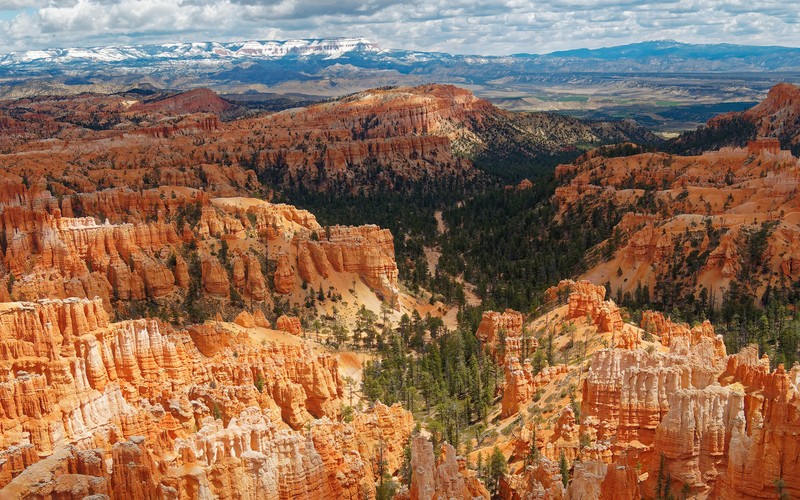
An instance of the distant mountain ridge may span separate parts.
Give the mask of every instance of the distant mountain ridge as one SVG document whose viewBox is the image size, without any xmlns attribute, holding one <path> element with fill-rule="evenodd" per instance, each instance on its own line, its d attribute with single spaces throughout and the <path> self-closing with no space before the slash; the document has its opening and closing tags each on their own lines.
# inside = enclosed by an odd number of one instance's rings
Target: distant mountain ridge
<svg viewBox="0 0 800 500">
<path fill-rule="evenodd" d="M 280 58 L 290 56 L 318 56 L 336 58 L 348 52 L 376 52 L 381 49 L 363 37 L 348 38 L 273 41 L 209 42 L 196 42 L 141 45 L 119 45 L 78 48 L 60 48 L 13 52 L 0 56 L 0 66 L 9 66 L 35 64 L 67 65 L 73 63 L 93 63 L 97 62 L 112 63 L 131 62 L 145 60 L 159 61 L 166 60 L 192 60 Z"/>
<path fill-rule="evenodd" d="M 553 52 L 545 55 L 551 57 L 574 58 L 615 59 L 637 59 L 653 57 L 671 57 L 709 59 L 769 57 L 777 53 L 784 53 L 791 52 L 800 53 L 800 48 L 795 48 L 779 46 L 754 46 L 723 43 L 715 44 L 696 44 L 684 43 L 673 40 L 654 40 L 636 43 L 592 49 L 578 49 Z"/>
<path fill-rule="evenodd" d="M 141 59 L 163 60 L 176 59 L 272 59 L 293 56 L 298 57 L 319 56 L 336 58 L 350 52 L 386 52 L 365 37 L 342 37 L 337 38 L 275 40 L 246 40 L 230 42 L 205 41 L 197 42 L 173 42 L 154 44 L 137 44 L 55 48 L 8 52 L 0 55 L 0 66 L 9 66 L 39 63 L 66 64 L 80 62 L 116 62 L 133 61 Z"/>
<path fill-rule="evenodd" d="M 119 45 L 77 48 L 64 48 L 11 52 L 0 56 L 0 67 L 9 69 L 18 68 L 54 67 L 102 63 L 111 64 L 139 64 L 147 62 L 189 61 L 224 62 L 251 60 L 273 60 L 287 58 L 319 58 L 333 61 L 341 59 L 358 62 L 358 56 L 364 58 L 359 67 L 381 67 L 400 70 L 411 65 L 423 68 L 433 65 L 451 66 L 457 63 L 479 68 L 488 66 L 515 67 L 521 62 L 538 70 L 555 70 L 588 71 L 609 70 L 608 64 L 616 64 L 617 71 L 675 71 L 700 69 L 699 62 L 714 62 L 711 66 L 704 66 L 705 71 L 759 70 L 778 71 L 800 70 L 800 48 L 769 46 L 752 46 L 725 44 L 689 44 L 668 40 L 650 41 L 597 49 L 579 49 L 540 54 L 523 53 L 504 56 L 488 56 L 393 49 L 383 49 L 364 37 L 340 38 L 275 41 L 203 42 L 170 43 L 141 45 Z M 587 66 L 585 61 L 593 61 L 598 64 Z"/>
<path fill-rule="evenodd" d="M 470 87 L 476 94 L 508 109 L 534 111 L 574 111 L 583 118 L 607 120 L 628 116 L 666 130 L 682 130 L 706 121 L 716 113 L 699 107 L 699 119 L 690 108 L 682 114 L 682 107 L 761 101 L 769 88 L 781 81 L 800 83 L 800 48 L 724 45 L 695 45 L 669 41 L 654 41 L 607 48 L 570 51 L 540 55 L 522 54 L 503 56 L 464 55 L 383 48 L 364 37 L 303 40 L 179 43 L 37 50 L 0 55 L 0 99 L 11 99 L 91 93 L 113 94 L 138 88 L 174 92 L 208 87 L 221 94 L 294 94 L 305 102 L 347 95 L 372 88 L 439 83 Z"/>
</svg>

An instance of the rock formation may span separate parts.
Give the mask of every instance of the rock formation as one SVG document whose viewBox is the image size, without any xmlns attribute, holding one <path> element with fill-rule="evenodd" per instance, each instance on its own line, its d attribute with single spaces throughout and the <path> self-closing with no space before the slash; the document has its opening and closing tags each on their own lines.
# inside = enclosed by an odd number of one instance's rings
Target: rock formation
<svg viewBox="0 0 800 500">
<path fill-rule="evenodd" d="M 526 467 L 523 473 L 506 476 L 501 483 L 501 497 L 514 499 L 533 498 L 549 498 L 555 500 L 561 500 L 567 498 L 566 491 L 562 483 L 558 463 L 542 457 L 533 465 Z"/>
<path fill-rule="evenodd" d="M 47 192 L 23 187 L 0 194 L 0 232 L 8 243 L 0 248 L 4 270 L 0 270 L 0 280 L 5 300 L 33 300 L 41 298 L 101 297 L 107 310 L 115 309 L 123 318 L 144 299 L 175 316 L 187 311 L 178 307 L 191 294 L 195 301 L 203 297 L 216 300 L 216 304 L 231 302 L 240 307 L 273 300 L 264 273 L 271 259 L 276 259 L 275 290 L 282 294 L 292 294 L 303 279 L 315 280 L 311 285 L 320 286 L 323 278 L 316 270 L 324 269 L 324 277 L 338 293 L 341 281 L 362 280 L 380 296 L 392 301 L 398 293 L 392 234 L 375 226 L 348 227 L 336 226 L 323 231 L 312 214 L 292 207 L 243 198 L 214 198 L 182 191 L 146 191 L 137 199 L 131 191 L 115 189 L 59 199 Z M 103 214 L 99 216 L 66 217 L 76 212 Z M 311 277 L 303 267 L 304 261 L 314 270 Z M 320 235 L 323 240 L 312 240 L 312 235 Z"/>
<path fill-rule="evenodd" d="M 398 270 L 394 258 L 394 247 L 392 235 L 389 231 L 371 225 L 355 227 L 335 226 L 327 227 L 321 240 L 304 239 L 298 242 L 298 268 L 301 278 L 308 283 L 317 283 L 320 278 L 328 278 L 332 272 L 343 273 L 353 273 L 361 276 L 370 287 L 382 295 L 386 300 L 391 301 L 397 293 Z"/>
<path fill-rule="evenodd" d="M 505 418 L 518 413 L 524 404 L 530 401 L 538 389 L 549 383 L 555 378 L 568 372 L 568 367 L 562 364 L 544 368 L 539 372 L 535 374 L 531 363 L 527 359 L 522 365 L 517 358 L 511 358 L 506 362 L 505 371 L 505 379 L 503 391 L 501 416 Z"/>
<path fill-rule="evenodd" d="M 618 332 L 622 331 L 624 324 L 620 314 L 619 309 L 613 301 L 605 299 L 606 291 L 603 286 L 595 285 L 585 280 L 575 282 L 571 280 L 562 280 L 557 286 L 549 288 L 545 293 L 546 299 L 552 302 L 557 301 L 560 296 L 567 295 L 568 309 L 568 319 L 589 318 L 597 327 L 599 332 Z"/>
<path fill-rule="evenodd" d="M 111 323 L 100 299 L 53 300 L 4 304 L 0 313 L 0 390 L 4 395 L 0 400 L 0 476 L 3 494 L 24 498 L 45 495 L 134 494 L 141 498 L 176 498 L 193 494 L 230 496 L 235 490 L 241 498 L 359 495 L 361 485 L 371 485 L 375 443 L 383 441 L 390 468 L 397 469 L 413 423 L 411 414 L 401 408 L 378 405 L 362 413 L 356 412 L 352 423 L 338 422 L 343 390 L 335 357 L 314 352 L 303 344 L 257 344 L 219 324 L 194 327 L 190 332 L 176 331 L 152 319 Z M 301 431 L 309 423 L 312 431 Z M 363 464 L 355 469 L 346 464 Z"/>
<path fill-rule="evenodd" d="M 211 255 L 201 255 L 201 280 L 204 291 L 211 296 L 223 298 L 228 298 L 230 293 L 230 284 L 226 269 L 223 266 L 218 259 Z"/>
<path fill-rule="evenodd" d="M 245 328 L 252 328 L 256 326 L 255 320 L 253 316 L 246 311 L 242 311 L 234 320 L 234 324 L 235 323 Z"/>
<path fill-rule="evenodd" d="M 527 342 L 526 351 L 530 357 L 538 347 L 538 341 L 534 338 L 523 338 L 523 314 L 508 308 L 505 312 L 485 311 L 482 316 L 476 335 L 483 345 L 487 346 L 491 354 L 499 365 L 504 365 L 506 360 L 512 357 L 522 357 L 522 343 Z M 503 346 L 499 345 L 501 341 Z"/>
<path fill-rule="evenodd" d="M 303 335 L 303 328 L 301 324 L 300 319 L 296 317 L 291 317 L 286 315 L 282 315 L 277 319 L 276 324 L 276 329 L 284 331 L 290 333 L 294 335 Z"/>
<path fill-rule="evenodd" d="M 411 441 L 411 460 L 412 476 L 410 492 L 410 498 L 423 500 L 444 499 L 458 499 L 471 500 L 477 498 L 490 498 L 489 493 L 480 481 L 475 477 L 473 472 L 465 468 L 452 445 L 444 443 L 438 464 L 434 459 L 433 446 L 424 436 L 414 435 Z"/>
<path fill-rule="evenodd" d="M 706 125 L 705 140 L 702 132 L 688 133 L 673 140 L 672 150 L 694 154 L 710 149 L 716 149 L 726 146 L 747 146 L 750 152 L 756 154 L 775 154 L 780 148 L 791 149 L 797 154 L 800 141 L 800 132 L 797 127 L 800 116 L 800 87 L 789 83 L 778 83 L 771 88 L 763 101 L 755 106 L 745 111 L 728 113 L 712 118 Z M 715 138 L 709 145 L 708 136 Z"/>
<path fill-rule="evenodd" d="M 721 340 L 707 323 L 691 329 L 686 325 L 676 325 L 658 313 L 647 312 L 642 325 L 669 347 L 669 353 L 636 349 L 604 349 L 594 355 L 583 388 L 580 432 L 588 436 L 591 444 L 586 453 L 604 457 L 609 462 L 626 464 L 639 463 L 648 478 L 639 484 L 640 494 L 649 498 L 655 490 L 663 455 L 665 463 L 661 478 L 669 476 L 671 491 L 687 491 L 692 495 L 721 498 L 764 498 L 775 494 L 775 480 L 782 478 L 784 491 L 793 496 L 800 485 L 786 471 L 793 470 L 796 440 L 787 435 L 798 431 L 798 424 L 791 416 L 797 403 L 796 377 L 800 367 L 788 373 L 781 364 L 773 371 L 769 371 L 769 359 L 758 358 L 756 346 L 748 347 L 738 354 L 727 357 Z M 622 473 L 603 479 L 606 491 L 631 484 L 622 467 Z"/>
<path fill-rule="evenodd" d="M 129 108 L 130 111 L 156 111 L 168 114 L 176 114 L 213 113 L 218 114 L 235 106 L 217 96 L 214 92 L 208 89 L 200 88 L 144 103 L 136 103 Z"/>
<path fill-rule="evenodd" d="M 603 253 L 612 257 L 593 262 L 584 277 L 596 283 L 607 283 L 614 294 L 649 293 L 648 300 L 660 301 L 665 293 L 677 293 L 683 298 L 691 296 L 706 302 L 721 301 L 721 294 L 735 281 L 756 297 L 762 297 L 769 287 L 784 288 L 785 282 L 800 279 L 800 256 L 793 242 L 800 242 L 800 227 L 797 223 L 798 208 L 793 201 L 798 185 L 798 154 L 800 150 L 800 136 L 795 118 L 800 115 L 796 100 L 798 87 L 782 84 L 773 88 L 765 101 L 748 111 L 718 117 L 699 133 L 697 147 L 687 145 L 688 152 L 696 156 L 674 155 L 660 152 L 608 157 L 598 150 L 588 153 L 572 164 L 559 166 L 556 171 L 563 184 L 557 188 L 553 201 L 559 208 L 561 217 L 576 206 L 598 208 L 612 204 L 619 209 L 612 216 L 618 223 L 611 237 L 590 251 L 591 256 Z M 744 141 L 719 144 L 708 150 L 708 134 L 715 129 L 720 129 L 720 138 L 742 138 L 753 132 Z M 767 241 L 757 256 L 744 250 L 756 236 Z M 693 134 L 688 134 L 675 141 L 675 149 L 682 140 L 692 141 Z M 663 287 L 664 282 L 670 282 L 670 292 Z"/>
<path fill-rule="evenodd" d="M 676 324 L 659 312 L 649 311 L 642 312 L 641 328 L 646 332 L 658 334 L 661 344 L 668 347 L 680 344 L 686 347 L 693 347 L 701 344 L 707 340 L 713 344 L 716 358 L 723 359 L 726 355 L 725 346 L 721 338 L 715 333 L 713 325 L 707 320 L 693 328 L 684 323 Z"/>
<path fill-rule="evenodd" d="M 572 480 L 567 490 L 567 497 L 573 499 L 590 499 L 613 500 L 617 499 L 634 500 L 641 498 L 638 486 L 638 478 L 633 467 L 615 464 L 607 464 L 595 461 L 588 461 L 584 462 L 575 462 Z"/>
</svg>

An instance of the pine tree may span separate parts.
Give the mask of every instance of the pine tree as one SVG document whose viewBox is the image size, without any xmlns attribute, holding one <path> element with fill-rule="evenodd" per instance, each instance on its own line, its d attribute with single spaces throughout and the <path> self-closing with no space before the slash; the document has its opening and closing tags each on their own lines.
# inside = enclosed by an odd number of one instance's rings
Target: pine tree
<svg viewBox="0 0 800 500">
<path fill-rule="evenodd" d="M 569 464 L 567 460 L 563 451 L 562 450 L 560 457 L 560 468 L 562 483 L 565 488 L 567 487 L 570 479 L 569 474 Z"/>
<path fill-rule="evenodd" d="M 493 495 L 497 494 L 499 490 L 500 479 L 507 473 L 507 460 L 499 448 L 500 447 L 494 446 L 490 460 L 488 470 L 488 485 L 490 490 Z"/>
<path fill-rule="evenodd" d="M 666 500 L 662 494 L 664 489 L 665 475 L 666 465 L 666 461 L 664 453 L 661 453 L 656 487 L 655 498 L 658 500 Z"/>
<path fill-rule="evenodd" d="M 531 440 L 528 454 L 525 460 L 525 465 L 533 465 L 537 463 L 539 458 L 539 451 L 536 445 L 537 433 L 536 429 L 536 425 L 534 422 L 531 435 Z"/>
<path fill-rule="evenodd" d="M 672 495 L 670 491 L 671 479 L 671 473 L 667 472 L 666 479 L 664 487 L 664 491 L 663 496 L 664 500 L 674 500 L 674 497 Z"/>
<path fill-rule="evenodd" d="M 403 450 L 403 462 L 401 466 L 400 473 L 400 477 L 403 484 L 410 487 L 412 474 L 411 459 L 411 439 L 410 437 Z"/>
</svg>

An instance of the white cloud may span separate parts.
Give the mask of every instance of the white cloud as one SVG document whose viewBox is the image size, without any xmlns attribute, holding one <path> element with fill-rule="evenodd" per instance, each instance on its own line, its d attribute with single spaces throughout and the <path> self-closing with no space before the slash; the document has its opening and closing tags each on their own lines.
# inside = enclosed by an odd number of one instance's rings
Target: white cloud
<svg viewBox="0 0 800 500">
<path fill-rule="evenodd" d="M 49 3 L 45 0 L 0 0 L 0 11 L 12 11 L 29 8 L 37 8 L 45 6 Z"/>
<path fill-rule="evenodd" d="M 535 3 L 519 0 L 480 2 L 468 0 L 262 0 L 0 0 L 0 10 L 20 11 L 0 24 L 0 45 L 8 50 L 63 46 L 186 40 L 238 40 L 252 38 L 302 38 L 365 35 L 385 47 L 485 54 L 503 54 L 519 52 L 544 52 L 580 47 L 598 47 L 651 39 L 671 38 L 688 42 L 800 45 L 800 4 L 771 0 L 680 0 L 670 1 L 648 0 L 547 0 Z"/>
</svg>

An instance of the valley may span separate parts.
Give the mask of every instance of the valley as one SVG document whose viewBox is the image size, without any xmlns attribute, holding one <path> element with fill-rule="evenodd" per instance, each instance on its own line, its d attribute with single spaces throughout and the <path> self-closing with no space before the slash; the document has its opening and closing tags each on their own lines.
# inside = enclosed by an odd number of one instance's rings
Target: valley
<svg viewBox="0 0 800 500">
<path fill-rule="evenodd" d="M 472 82 L 453 77 L 458 62 L 438 63 L 416 81 L 356 79 L 346 93 L 310 91 L 318 79 L 240 87 L 288 55 L 321 71 L 355 71 L 321 62 L 325 56 L 410 60 L 357 39 L 350 44 L 181 46 L 190 70 L 216 49 L 217 78 L 240 82 L 186 90 L 170 86 L 171 51 L 98 51 L 118 73 L 109 81 L 35 88 L 37 72 L 78 59 L 75 71 L 90 71 L 98 61 L 63 50 L 40 61 L 13 54 L 0 60 L 6 79 L 24 69 L 28 85 L 7 85 L 0 115 L 0 498 L 506 498 L 791 498 L 800 495 L 797 471 L 800 385 L 800 209 L 796 198 L 800 176 L 800 87 L 771 81 L 795 68 L 781 59 L 769 74 L 751 76 L 720 55 L 719 73 L 703 79 L 687 77 L 698 61 L 686 57 L 661 79 L 645 74 L 619 81 L 603 53 L 525 56 L 485 62 L 488 68 L 525 62 L 568 68 L 556 77 L 519 72 L 516 82 L 496 75 Z M 123 73 L 151 58 L 156 69 L 147 88 Z M 445 68 L 459 85 L 422 83 Z M 263 57 L 246 69 L 234 63 L 250 51 Z M 575 68 L 590 59 L 598 72 L 577 77 Z"/>
<path fill-rule="evenodd" d="M 389 86 L 418 86 L 432 82 L 460 86 L 504 109 L 516 111 L 555 111 L 590 120 L 632 118 L 653 131 L 676 132 L 693 129 L 720 113 L 747 109 L 762 99 L 769 88 L 779 82 L 800 83 L 800 53 L 797 48 L 718 44 L 690 44 L 663 39 L 591 50 L 587 49 L 536 54 L 527 52 L 502 56 L 465 55 L 386 48 L 364 37 L 280 41 L 190 42 L 165 44 L 97 46 L 13 52 L 0 56 L 0 96 L 7 99 L 87 93 L 123 93 L 135 88 L 145 93 L 211 87 L 233 99 L 273 111 Z"/>
</svg>

